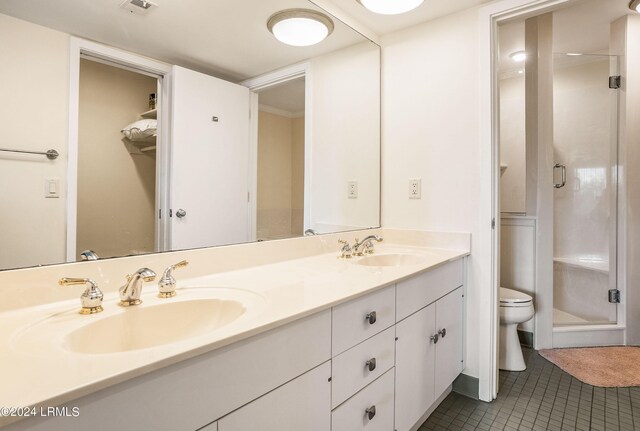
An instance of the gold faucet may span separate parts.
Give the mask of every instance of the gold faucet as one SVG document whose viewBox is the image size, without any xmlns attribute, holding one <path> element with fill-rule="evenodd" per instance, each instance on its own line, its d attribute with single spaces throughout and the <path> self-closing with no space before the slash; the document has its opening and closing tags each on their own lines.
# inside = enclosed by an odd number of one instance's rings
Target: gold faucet
<svg viewBox="0 0 640 431">
<path fill-rule="evenodd" d="M 131 275 L 127 275 L 127 283 L 119 289 L 120 299 L 119 305 L 124 306 L 132 306 L 141 304 L 143 302 L 140 298 L 143 282 L 149 282 L 154 280 L 156 276 L 155 272 L 148 268 L 141 268 Z"/>
<path fill-rule="evenodd" d="M 360 242 L 356 239 L 353 249 L 353 254 L 356 256 L 361 256 L 365 254 L 374 254 L 374 246 L 373 241 L 382 242 L 383 238 L 377 235 L 369 235 Z M 364 246 L 364 250 L 362 252 L 359 248 Z"/>
</svg>

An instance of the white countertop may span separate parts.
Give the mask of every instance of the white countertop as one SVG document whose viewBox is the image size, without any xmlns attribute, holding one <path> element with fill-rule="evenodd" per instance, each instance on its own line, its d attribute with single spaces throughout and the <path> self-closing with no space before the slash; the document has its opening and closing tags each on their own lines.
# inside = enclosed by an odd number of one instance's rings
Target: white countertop
<svg viewBox="0 0 640 431">
<path fill-rule="evenodd" d="M 220 298 L 237 298 L 245 304 L 247 311 L 236 321 L 206 334 L 192 337 L 170 344 L 149 348 L 117 353 L 97 354 L 77 353 L 65 349 L 64 335 L 90 322 L 120 313 L 127 313 L 129 309 L 117 306 L 117 292 L 105 292 L 104 312 L 92 315 L 78 315 L 79 303 L 77 299 L 39 305 L 0 313 L 0 355 L 2 366 L 0 370 L 0 406 L 8 407 L 43 406 L 56 406 L 112 385 L 247 338 L 339 304 L 469 254 L 469 250 L 445 249 L 384 243 L 376 246 L 376 254 L 407 253 L 424 256 L 423 264 L 394 267 L 370 267 L 357 264 L 358 258 L 338 260 L 336 252 L 328 253 L 187 279 L 181 279 L 178 272 L 178 296 L 170 299 L 157 298 L 157 287 L 154 282 L 144 286 L 141 307 L 183 300 L 205 293 Z M 17 418 L 1 417 L 0 426 L 13 421 Z"/>
</svg>

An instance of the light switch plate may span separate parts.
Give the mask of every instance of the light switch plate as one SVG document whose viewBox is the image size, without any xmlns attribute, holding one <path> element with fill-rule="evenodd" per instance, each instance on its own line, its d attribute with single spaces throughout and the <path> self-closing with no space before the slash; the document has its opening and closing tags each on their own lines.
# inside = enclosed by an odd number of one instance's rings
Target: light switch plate
<svg viewBox="0 0 640 431">
<path fill-rule="evenodd" d="M 58 178 L 46 178 L 44 186 L 44 198 L 60 198 L 60 183 Z"/>
</svg>

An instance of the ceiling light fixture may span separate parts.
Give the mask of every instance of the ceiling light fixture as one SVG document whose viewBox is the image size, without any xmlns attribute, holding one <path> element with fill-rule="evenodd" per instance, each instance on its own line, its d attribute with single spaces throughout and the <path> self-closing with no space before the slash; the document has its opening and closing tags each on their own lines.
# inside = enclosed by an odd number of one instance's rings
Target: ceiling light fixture
<svg viewBox="0 0 640 431">
<path fill-rule="evenodd" d="M 307 9 L 288 9 L 277 13 L 271 16 L 267 22 L 267 26 L 270 32 L 281 42 L 293 46 L 309 46 L 319 43 L 332 33 L 334 26 L 333 21 L 327 16 L 319 12 Z"/>
<path fill-rule="evenodd" d="M 521 62 L 525 60 L 526 60 L 527 55 L 525 51 L 517 51 L 510 54 L 510 58 L 514 61 L 517 62 Z"/>
<path fill-rule="evenodd" d="M 421 5 L 424 0 L 356 0 L 363 6 L 371 11 L 379 14 L 392 15 L 404 13 L 414 9 Z"/>
<path fill-rule="evenodd" d="M 640 12 L 640 0 L 631 0 L 629 4 L 629 8 L 637 12 Z"/>
</svg>

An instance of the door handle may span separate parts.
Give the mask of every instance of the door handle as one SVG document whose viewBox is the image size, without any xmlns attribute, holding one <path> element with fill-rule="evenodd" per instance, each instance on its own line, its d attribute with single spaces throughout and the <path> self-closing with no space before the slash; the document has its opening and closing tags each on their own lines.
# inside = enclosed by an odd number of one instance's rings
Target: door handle
<svg viewBox="0 0 640 431">
<path fill-rule="evenodd" d="M 562 164 L 558 163 L 554 165 L 554 172 L 555 174 L 555 169 L 561 169 L 561 182 L 559 183 L 554 183 L 554 188 L 561 188 L 565 186 L 566 184 L 566 166 Z"/>
<path fill-rule="evenodd" d="M 184 209 L 178 209 L 176 212 L 176 217 L 181 218 L 185 217 L 187 213 L 186 212 Z"/>
</svg>

